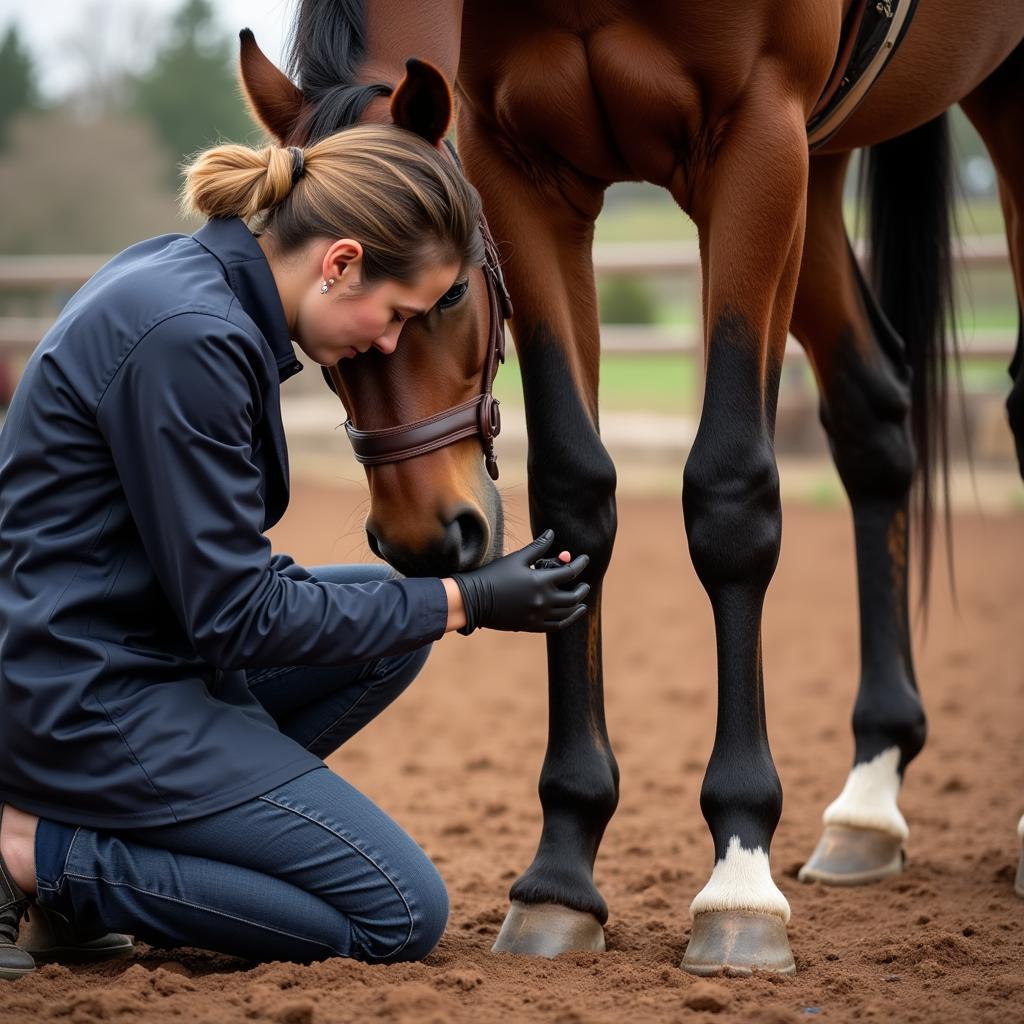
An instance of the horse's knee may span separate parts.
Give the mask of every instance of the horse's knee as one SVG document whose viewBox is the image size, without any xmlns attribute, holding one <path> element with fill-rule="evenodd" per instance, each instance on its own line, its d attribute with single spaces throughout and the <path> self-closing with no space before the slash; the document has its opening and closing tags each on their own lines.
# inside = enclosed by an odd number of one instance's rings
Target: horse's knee
<svg viewBox="0 0 1024 1024">
<path fill-rule="evenodd" d="M 531 513 L 538 524 L 555 530 L 557 544 L 571 545 L 573 553 L 587 553 L 591 560 L 589 576 L 602 576 L 609 562 L 617 530 L 617 516 L 615 499 L 616 473 L 614 465 L 595 429 L 583 424 L 573 438 L 572 450 L 562 459 L 547 451 L 530 457 L 529 465 Z"/>
<path fill-rule="evenodd" d="M 766 587 L 774 571 L 781 545 L 781 511 L 777 470 L 770 446 L 765 439 L 751 438 L 745 451 L 735 451 L 735 458 L 719 460 L 712 441 L 701 445 L 699 436 L 688 458 L 684 474 L 683 507 L 690 553 L 696 571 L 706 589 L 711 591 L 730 583 L 751 583 Z"/>
<path fill-rule="evenodd" d="M 704 587 L 712 594 L 721 586 L 736 583 L 766 588 L 777 563 L 781 542 L 781 512 L 778 475 L 770 435 L 771 386 L 766 390 L 759 364 L 759 341 L 741 316 L 727 312 L 718 318 L 709 349 L 706 390 L 700 425 L 684 470 L 683 508 L 691 559 Z"/>
<path fill-rule="evenodd" d="M 616 470 L 571 371 L 564 347 L 546 326 L 540 326 L 529 332 L 519 349 L 531 443 L 528 458 L 531 515 L 534 521 L 556 531 L 556 543 L 571 543 L 575 549 L 590 556 L 589 576 L 601 576 L 609 561 L 617 527 L 615 502 Z"/>
<path fill-rule="evenodd" d="M 601 830 L 607 825 L 617 807 L 619 791 L 619 775 L 618 766 L 610 747 L 597 744 L 574 748 L 562 758 L 550 757 L 545 759 L 539 783 L 539 794 L 546 813 L 563 811 L 585 819 L 592 825 Z"/>
<path fill-rule="evenodd" d="M 764 433 L 753 431 L 726 437 L 706 428 L 703 420 L 684 470 L 683 507 L 690 554 L 699 578 L 709 592 L 731 582 L 767 584 L 774 571 L 781 545 L 781 511 L 777 468 L 771 447 Z"/>
</svg>

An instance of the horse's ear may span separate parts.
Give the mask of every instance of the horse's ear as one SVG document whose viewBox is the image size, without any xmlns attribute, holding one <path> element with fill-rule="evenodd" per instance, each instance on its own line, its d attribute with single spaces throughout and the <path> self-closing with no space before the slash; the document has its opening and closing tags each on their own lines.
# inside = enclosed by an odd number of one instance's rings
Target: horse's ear
<svg viewBox="0 0 1024 1024">
<path fill-rule="evenodd" d="M 406 74 L 395 89 L 390 102 L 390 110 L 394 123 L 423 137 L 433 145 L 439 144 L 446 134 L 452 119 L 453 103 L 451 88 L 441 71 L 428 62 L 411 57 L 406 63 Z"/>
<path fill-rule="evenodd" d="M 299 119 L 305 96 L 266 56 L 260 49 L 251 30 L 247 28 L 240 31 L 240 78 L 247 103 L 255 119 L 283 145 L 292 141 L 291 136 Z"/>
</svg>

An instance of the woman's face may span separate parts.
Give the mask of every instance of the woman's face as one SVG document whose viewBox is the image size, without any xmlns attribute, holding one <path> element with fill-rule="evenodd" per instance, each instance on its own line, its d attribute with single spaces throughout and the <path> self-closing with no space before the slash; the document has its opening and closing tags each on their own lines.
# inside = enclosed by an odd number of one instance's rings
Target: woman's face
<svg viewBox="0 0 1024 1024">
<path fill-rule="evenodd" d="M 323 366 L 330 366 L 345 358 L 352 358 L 375 347 L 385 354 L 393 353 L 405 320 L 424 314 L 455 284 L 460 268 L 454 264 L 428 265 L 411 284 L 386 279 L 366 285 L 362 276 L 362 248 L 356 240 L 344 239 L 333 243 L 319 264 L 315 281 L 302 290 L 298 304 L 294 339 L 310 359 Z M 323 281 L 332 280 L 325 294 L 321 290 Z"/>
</svg>

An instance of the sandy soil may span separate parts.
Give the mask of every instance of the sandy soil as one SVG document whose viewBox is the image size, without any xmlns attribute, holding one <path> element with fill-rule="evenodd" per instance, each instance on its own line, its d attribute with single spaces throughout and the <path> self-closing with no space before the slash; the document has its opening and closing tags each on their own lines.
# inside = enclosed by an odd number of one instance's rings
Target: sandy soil
<svg viewBox="0 0 1024 1024">
<path fill-rule="evenodd" d="M 678 969 L 688 932 L 687 905 L 713 866 L 710 842 L 697 799 L 714 727 L 713 644 L 709 607 L 689 565 L 677 500 L 627 497 L 621 501 L 619 539 L 606 593 L 606 669 L 610 731 L 622 772 L 622 799 L 597 861 L 597 881 L 611 907 L 606 955 L 579 954 L 543 961 L 488 953 L 505 911 L 507 887 L 531 859 L 541 822 L 535 786 L 546 740 L 544 643 L 530 636 L 487 634 L 445 637 L 413 689 L 334 758 L 331 764 L 395 816 L 435 858 L 450 887 L 452 910 L 449 932 L 426 963 L 374 968 L 338 959 L 306 967 L 279 963 L 255 966 L 194 950 L 158 951 L 141 945 L 133 959 L 94 967 L 45 966 L 30 978 L 0 988 L 0 1019 L 11 1024 L 57 1018 L 67 1021 L 328 1022 L 536 1022 L 885 1020 L 1014 1022 L 1024 1020 L 1024 902 L 1012 894 L 1017 820 L 1024 808 L 1024 517 L 957 518 L 960 616 L 940 592 L 917 661 L 932 730 L 927 748 L 910 771 L 901 805 L 912 827 L 907 873 L 865 889 L 842 890 L 800 885 L 795 873 L 817 838 L 821 811 L 842 785 L 852 752 L 849 723 L 857 666 L 853 562 L 845 511 L 787 508 L 783 552 L 764 620 L 770 734 L 787 801 L 772 853 L 776 875 L 794 910 L 790 933 L 799 973 L 791 979 L 697 980 Z M 291 512 L 275 533 L 275 545 L 308 564 L 363 560 L 358 491 L 297 483 Z M 522 489 L 509 494 L 515 540 L 528 540 Z"/>
</svg>

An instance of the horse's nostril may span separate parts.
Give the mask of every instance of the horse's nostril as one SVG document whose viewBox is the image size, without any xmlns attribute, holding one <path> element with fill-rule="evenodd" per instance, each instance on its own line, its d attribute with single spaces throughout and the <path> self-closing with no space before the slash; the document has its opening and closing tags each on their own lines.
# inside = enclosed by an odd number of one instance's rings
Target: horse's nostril
<svg viewBox="0 0 1024 1024">
<path fill-rule="evenodd" d="M 412 545 L 389 537 L 385 529 L 378 534 L 374 524 L 367 522 L 365 529 L 368 546 L 375 556 L 386 561 L 401 573 L 407 577 L 445 576 L 453 572 L 464 571 L 478 567 L 486 556 L 490 537 L 488 524 L 477 511 L 468 510 L 457 515 L 443 526 L 443 533 L 434 535 L 431 541 L 421 545 Z"/>
<path fill-rule="evenodd" d="M 446 530 L 446 551 L 453 557 L 457 567 L 454 571 L 463 571 L 475 568 L 480 564 L 486 552 L 487 536 L 486 524 L 476 512 L 464 512 L 455 517 Z"/>
</svg>

